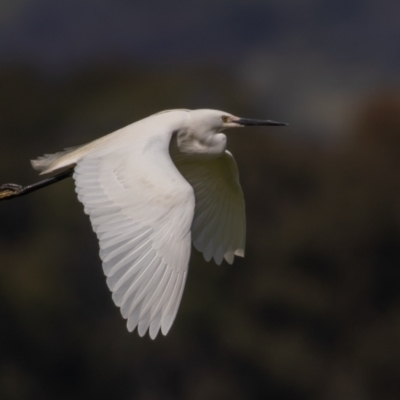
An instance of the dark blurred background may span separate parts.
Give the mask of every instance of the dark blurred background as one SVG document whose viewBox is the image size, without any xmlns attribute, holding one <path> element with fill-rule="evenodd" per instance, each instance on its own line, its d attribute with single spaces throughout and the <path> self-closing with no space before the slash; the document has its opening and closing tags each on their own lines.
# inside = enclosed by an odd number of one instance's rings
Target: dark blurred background
<svg viewBox="0 0 400 400">
<path fill-rule="evenodd" d="M 99 259 L 97 241 L 75 195 L 72 179 L 22 198 L 0 203 L 0 399 L 108 399 L 167 400 L 171 399 L 390 400 L 400 399 L 400 4 L 398 0 L 304 0 L 298 3 L 286 0 L 168 0 L 129 1 L 125 0 L 0 0 L 0 182 L 30 183 L 39 179 L 30 166 L 29 159 L 89 141 L 164 108 L 218 108 L 245 117 L 277 119 L 291 123 L 288 128 L 229 131 L 229 147 L 238 162 L 247 205 L 248 227 L 246 258 L 236 260 L 233 266 L 208 263 L 193 249 L 189 276 L 178 316 L 169 335 L 153 341 L 128 332 L 106 286 Z"/>
</svg>

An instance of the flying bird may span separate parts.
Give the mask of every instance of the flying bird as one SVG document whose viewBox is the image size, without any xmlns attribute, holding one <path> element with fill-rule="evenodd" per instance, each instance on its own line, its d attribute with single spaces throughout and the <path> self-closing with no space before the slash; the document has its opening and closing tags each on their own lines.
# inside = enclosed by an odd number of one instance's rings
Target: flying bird
<svg viewBox="0 0 400 400">
<path fill-rule="evenodd" d="M 231 265 L 235 256 L 244 257 L 245 237 L 245 206 L 236 163 L 232 155 L 227 149 L 227 137 L 222 133 L 225 129 L 249 126 L 281 126 L 286 124 L 272 121 L 240 118 L 226 112 L 206 109 L 192 110 L 178 109 L 164 111 L 145 118 L 90 143 L 38 158 L 31 165 L 42 174 L 51 174 L 50 178 L 25 187 L 15 184 L 5 184 L 0 187 L 0 199 L 9 199 L 26 194 L 71 176 L 74 180 L 78 199 L 83 203 L 85 213 L 89 215 L 93 229 L 98 237 L 103 268 L 113 300 L 120 309 L 130 332 L 137 328 L 140 337 L 148 331 L 153 340 L 160 330 L 166 336 L 176 316 L 185 284 L 192 242 L 195 248 L 202 253 L 208 262 L 213 258 L 218 265 L 225 259 Z"/>
</svg>

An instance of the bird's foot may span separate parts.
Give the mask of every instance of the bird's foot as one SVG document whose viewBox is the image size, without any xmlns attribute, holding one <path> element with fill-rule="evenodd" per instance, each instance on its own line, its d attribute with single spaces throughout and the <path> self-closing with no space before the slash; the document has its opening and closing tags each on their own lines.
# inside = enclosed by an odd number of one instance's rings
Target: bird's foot
<svg viewBox="0 0 400 400">
<path fill-rule="evenodd" d="M 9 183 L 8 184 L 4 184 L 0 186 L 0 200 L 3 200 L 11 198 L 19 195 L 23 190 L 23 186 L 17 184 Z"/>
</svg>

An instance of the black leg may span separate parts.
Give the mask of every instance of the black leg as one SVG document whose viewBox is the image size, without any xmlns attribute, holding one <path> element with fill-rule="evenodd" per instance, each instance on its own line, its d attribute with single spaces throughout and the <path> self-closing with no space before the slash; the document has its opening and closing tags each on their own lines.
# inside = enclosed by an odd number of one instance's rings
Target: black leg
<svg viewBox="0 0 400 400">
<path fill-rule="evenodd" d="M 67 178 L 72 176 L 73 172 L 73 168 L 63 172 L 59 174 L 36 183 L 24 187 L 24 186 L 12 183 L 4 184 L 0 186 L 0 200 L 7 200 L 19 196 L 25 195 L 34 191 L 50 185 Z"/>
</svg>

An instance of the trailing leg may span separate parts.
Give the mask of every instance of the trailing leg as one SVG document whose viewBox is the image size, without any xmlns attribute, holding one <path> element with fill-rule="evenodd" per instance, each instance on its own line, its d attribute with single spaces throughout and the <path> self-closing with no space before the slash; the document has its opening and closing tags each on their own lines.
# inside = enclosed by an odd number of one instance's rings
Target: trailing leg
<svg viewBox="0 0 400 400">
<path fill-rule="evenodd" d="M 72 176 L 73 172 L 73 168 L 68 170 L 54 176 L 43 180 L 33 184 L 27 186 L 23 186 L 18 184 L 10 183 L 4 184 L 0 186 L 0 200 L 7 200 L 15 197 L 22 196 L 42 188 L 50 185 L 67 178 Z"/>
</svg>

